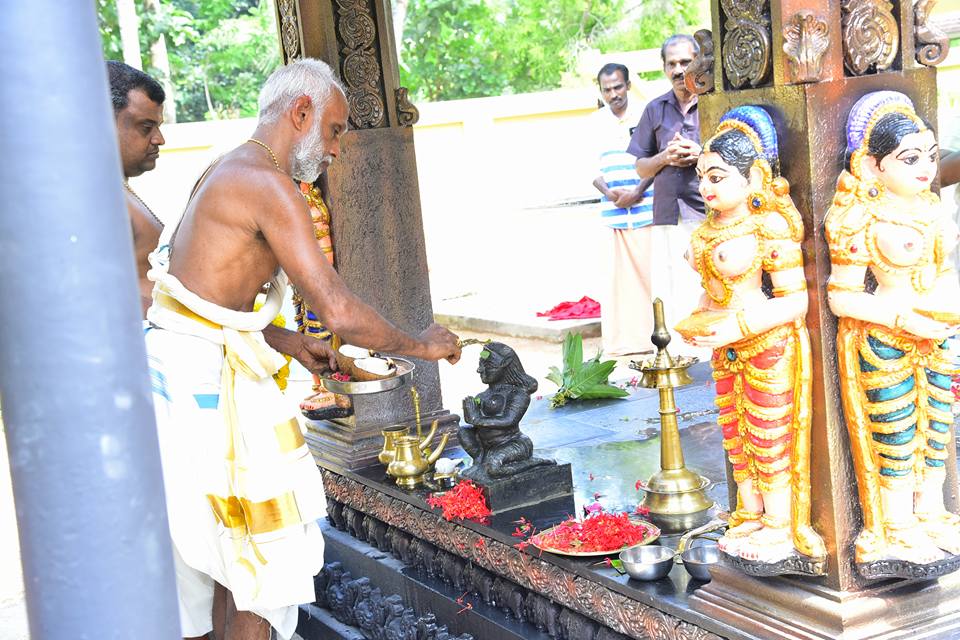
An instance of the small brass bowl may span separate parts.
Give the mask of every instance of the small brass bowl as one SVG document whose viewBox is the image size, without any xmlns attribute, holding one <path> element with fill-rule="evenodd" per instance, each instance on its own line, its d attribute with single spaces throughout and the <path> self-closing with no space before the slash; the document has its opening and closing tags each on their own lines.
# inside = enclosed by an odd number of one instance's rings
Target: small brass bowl
<svg viewBox="0 0 960 640">
<path fill-rule="evenodd" d="M 712 543 L 689 548 L 682 553 L 681 557 L 684 567 L 693 578 L 704 581 L 711 581 L 711 576 L 708 568 L 719 561 L 720 557 L 720 550 L 716 543 Z"/>
<path fill-rule="evenodd" d="M 656 546 L 639 546 L 620 552 L 619 557 L 624 569 L 630 577 L 637 580 L 646 581 L 658 580 L 667 576 L 673 567 L 675 551 L 668 547 L 654 545 Z"/>
</svg>

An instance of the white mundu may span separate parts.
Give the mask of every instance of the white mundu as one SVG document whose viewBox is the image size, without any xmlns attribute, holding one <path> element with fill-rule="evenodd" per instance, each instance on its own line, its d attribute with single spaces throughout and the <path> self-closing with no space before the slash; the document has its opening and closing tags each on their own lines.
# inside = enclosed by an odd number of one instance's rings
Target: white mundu
<svg viewBox="0 0 960 640">
<path fill-rule="evenodd" d="M 201 636 L 212 630 L 212 605 L 214 580 L 232 592 L 237 609 L 250 611 L 266 619 L 283 639 L 292 637 L 297 623 L 297 605 L 315 601 L 313 578 L 323 566 L 323 538 L 316 521 L 324 512 L 323 481 L 303 438 L 299 423 L 272 377 L 287 361 L 265 343 L 261 331 L 277 314 L 287 281 L 281 272 L 271 285 L 266 302 L 259 311 L 247 313 L 224 309 L 194 295 L 152 258 L 154 266 L 148 277 L 155 282 L 146 339 L 163 468 L 170 528 L 174 549 L 183 636 Z"/>
</svg>

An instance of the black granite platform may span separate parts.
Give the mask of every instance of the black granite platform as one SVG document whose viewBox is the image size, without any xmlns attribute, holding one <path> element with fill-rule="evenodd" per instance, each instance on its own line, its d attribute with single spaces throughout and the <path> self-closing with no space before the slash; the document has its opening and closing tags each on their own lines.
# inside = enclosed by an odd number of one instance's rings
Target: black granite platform
<svg viewBox="0 0 960 640">
<path fill-rule="evenodd" d="M 628 399 L 588 401 L 551 409 L 548 395 L 535 399 L 520 426 L 535 444 L 535 455 L 571 464 L 575 495 L 497 514 L 487 523 L 462 522 L 446 523 L 424 503 L 429 490 L 405 491 L 396 487 L 379 464 L 354 472 L 324 465 L 324 478 L 341 530 L 328 529 L 331 559 L 351 564 L 361 573 L 366 565 L 384 584 L 408 595 L 416 611 L 437 609 L 436 598 L 447 599 L 443 609 L 456 608 L 457 593 L 474 603 L 480 616 L 458 613 L 463 619 L 450 625 L 450 632 L 472 632 L 475 640 L 489 638 L 544 637 L 543 629 L 518 627 L 517 618 L 483 605 L 482 598 L 472 594 L 470 583 L 454 584 L 423 572 L 443 574 L 441 567 L 430 568 L 430 556 L 452 558 L 471 571 L 509 578 L 527 597 L 536 596 L 549 607 L 559 607 L 566 619 L 608 626 L 588 638 L 599 640 L 639 637 L 659 639 L 690 638 L 711 640 L 756 638 L 749 631 L 732 627 L 691 609 L 690 596 L 706 583 L 693 579 L 677 564 L 668 577 L 655 582 L 637 582 L 602 564 L 602 558 L 582 559 L 542 553 L 532 546 L 517 552 L 512 534 L 521 516 L 542 530 L 571 515 L 580 515 L 584 506 L 598 500 L 608 511 L 632 511 L 644 495 L 634 485 L 659 469 L 659 399 L 656 391 L 631 387 Z M 695 382 L 676 391 L 681 439 L 687 467 L 709 478 L 713 483 L 708 493 L 720 509 L 729 509 L 721 431 L 715 423 L 714 392 L 709 366 L 703 362 L 690 369 Z M 377 526 L 399 533 L 400 551 L 377 539 Z M 402 560 L 390 578 L 383 573 L 391 558 L 385 550 Z M 579 637 L 559 628 L 548 636 L 557 640 Z M 676 548 L 678 538 L 665 536 L 656 543 Z M 379 569 L 368 565 L 372 559 L 379 561 Z M 452 454 L 467 457 L 460 449 Z"/>
<path fill-rule="evenodd" d="M 518 539 L 511 535 L 522 516 L 542 530 L 582 510 L 583 506 L 597 499 L 608 511 L 633 510 L 644 495 L 635 489 L 636 480 L 647 480 L 659 467 L 659 399 L 656 390 L 631 388 L 628 399 L 577 402 L 557 409 L 550 408 L 548 396 L 534 400 L 520 427 L 534 442 L 536 455 L 571 463 L 574 481 L 574 496 L 496 514 L 487 524 L 459 522 L 446 533 L 434 529 L 452 526 L 439 520 L 439 510 L 431 513 L 425 503 L 429 490 L 404 491 L 395 486 L 380 464 L 353 472 L 324 464 L 328 495 L 341 510 L 346 504 L 354 523 L 340 523 L 343 529 L 361 533 L 360 517 L 381 518 L 391 527 L 399 522 L 418 540 L 441 539 L 431 551 L 443 550 L 443 540 L 449 540 L 455 528 L 460 538 L 498 543 L 503 554 L 511 554 Z M 731 638 L 741 637 L 736 631 L 689 609 L 688 596 L 704 583 L 692 579 L 679 564 L 668 577 L 656 582 L 637 582 L 602 564 L 602 558 L 574 558 L 541 552 L 532 546 L 522 552 L 538 561 L 538 571 L 552 573 L 600 592 L 615 594 L 618 602 L 635 604 L 675 619 L 670 624 L 692 624 L 708 633 Z M 713 390 L 709 366 L 703 362 L 690 369 L 695 382 L 677 391 L 678 417 L 687 466 L 714 481 L 709 493 L 722 509 L 728 508 L 721 434 L 714 421 Z M 463 548 L 466 563 L 477 562 L 470 549 Z M 665 537 L 659 542 L 675 547 L 678 539 Z M 595 620 L 604 616 L 579 611 Z M 561 600 L 555 592 L 544 597 Z M 460 449 L 455 454 L 467 457 Z"/>
</svg>

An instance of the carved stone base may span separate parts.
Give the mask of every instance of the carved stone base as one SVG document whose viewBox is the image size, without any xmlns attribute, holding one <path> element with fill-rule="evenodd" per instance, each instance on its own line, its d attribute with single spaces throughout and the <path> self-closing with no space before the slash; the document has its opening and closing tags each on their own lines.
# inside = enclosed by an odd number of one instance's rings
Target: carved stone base
<svg viewBox="0 0 960 640">
<path fill-rule="evenodd" d="M 917 579 L 934 579 L 948 574 L 960 569 L 960 555 L 951 555 L 934 563 L 918 564 L 900 560 L 881 560 L 869 563 L 856 563 L 857 570 L 862 576 L 868 579 L 898 578 Z"/>
<path fill-rule="evenodd" d="M 378 463 L 377 456 L 383 447 L 383 438 L 381 430 L 394 425 L 388 424 L 359 424 L 354 417 L 344 420 L 308 422 L 305 439 L 312 454 L 317 462 L 348 470 L 356 470 Z M 444 433 L 452 434 L 447 444 L 447 450 L 459 445 L 456 437 L 459 417 L 444 410 L 422 415 L 421 421 L 425 433 L 433 420 L 439 420 L 438 430 L 433 441 L 437 443 Z"/>
<path fill-rule="evenodd" d="M 960 636 L 960 577 L 955 574 L 936 581 L 903 581 L 887 582 L 861 592 L 837 592 L 810 580 L 801 580 L 785 577 L 757 578 L 746 575 L 734 568 L 721 564 L 711 569 L 713 580 L 691 596 L 692 608 L 740 630 L 745 638 L 774 638 L 778 640 L 824 640 L 840 638 L 844 640 L 888 640 L 907 638 L 955 638 Z"/>
<path fill-rule="evenodd" d="M 822 559 L 817 559 L 795 553 L 787 558 L 771 563 L 747 560 L 739 557 L 723 553 L 722 557 L 724 562 L 744 573 L 757 577 L 769 577 L 783 575 L 821 576 L 826 574 L 826 561 Z"/>
<path fill-rule="evenodd" d="M 400 595 L 384 596 L 379 588 L 373 585 L 368 577 L 353 578 L 339 562 L 328 562 L 315 578 L 316 603 L 305 610 L 309 612 L 317 607 L 327 609 L 339 623 L 357 629 L 359 637 L 386 640 L 406 640 L 411 637 L 420 640 L 475 640 L 471 634 L 464 634 L 456 636 L 431 613 L 420 615 L 413 609 L 407 606 Z M 311 629 L 312 625 L 301 614 L 297 632 L 309 640 L 319 637 L 324 629 Z M 338 636 L 343 637 L 343 630 L 337 630 Z"/>
<path fill-rule="evenodd" d="M 495 514 L 569 495 L 573 495 L 572 473 L 570 463 L 539 466 L 510 477 L 479 484 L 484 489 L 491 512 Z"/>
</svg>

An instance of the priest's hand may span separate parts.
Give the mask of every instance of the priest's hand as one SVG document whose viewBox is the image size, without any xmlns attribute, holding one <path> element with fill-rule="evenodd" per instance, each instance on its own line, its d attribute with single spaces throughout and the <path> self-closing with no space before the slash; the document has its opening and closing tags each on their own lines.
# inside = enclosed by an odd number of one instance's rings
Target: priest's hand
<svg viewBox="0 0 960 640">
<path fill-rule="evenodd" d="M 313 374 L 320 375 L 337 370 L 337 366 L 335 354 L 328 341 L 297 334 L 301 336 L 301 343 L 296 353 L 290 354 L 308 370 Z"/>
</svg>

